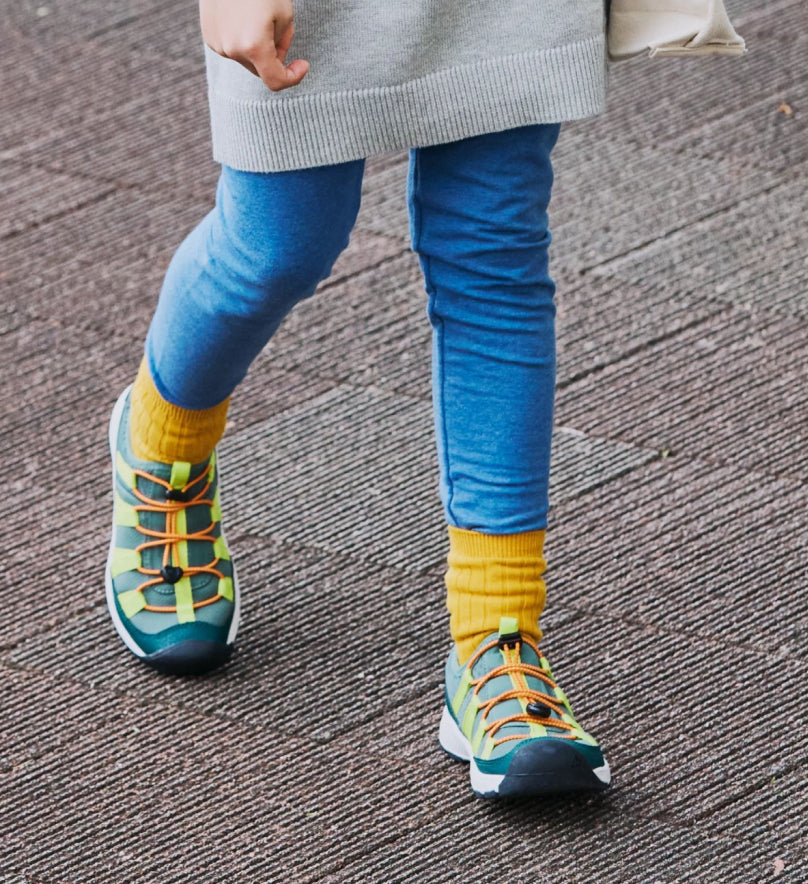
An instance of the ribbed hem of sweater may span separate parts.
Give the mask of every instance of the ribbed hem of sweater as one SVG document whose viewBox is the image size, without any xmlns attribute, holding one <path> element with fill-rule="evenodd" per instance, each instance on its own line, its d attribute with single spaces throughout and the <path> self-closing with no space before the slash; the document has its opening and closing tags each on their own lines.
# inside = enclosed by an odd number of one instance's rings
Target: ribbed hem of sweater
<svg viewBox="0 0 808 884">
<path fill-rule="evenodd" d="M 389 151 L 450 142 L 473 136 L 539 123 L 556 123 L 596 115 L 605 107 L 606 56 L 604 36 L 597 36 L 580 42 L 537 52 L 482 60 L 478 63 L 456 67 L 396 86 L 283 98 L 267 101 L 241 100 L 209 89 L 214 159 L 234 168 L 254 172 L 280 171 L 346 162 Z"/>
</svg>

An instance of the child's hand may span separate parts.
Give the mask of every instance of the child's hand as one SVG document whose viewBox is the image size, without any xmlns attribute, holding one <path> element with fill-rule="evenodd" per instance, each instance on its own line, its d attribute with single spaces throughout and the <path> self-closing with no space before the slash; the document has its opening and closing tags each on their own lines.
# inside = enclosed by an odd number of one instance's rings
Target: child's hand
<svg viewBox="0 0 808 884">
<path fill-rule="evenodd" d="M 307 61 L 298 59 L 284 67 L 284 61 L 294 33 L 292 0 L 200 0 L 200 16 L 202 33 L 206 44 L 219 55 L 237 61 L 263 81 L 274 92 L 298 84 L 311 67 Z"/>
</svg>

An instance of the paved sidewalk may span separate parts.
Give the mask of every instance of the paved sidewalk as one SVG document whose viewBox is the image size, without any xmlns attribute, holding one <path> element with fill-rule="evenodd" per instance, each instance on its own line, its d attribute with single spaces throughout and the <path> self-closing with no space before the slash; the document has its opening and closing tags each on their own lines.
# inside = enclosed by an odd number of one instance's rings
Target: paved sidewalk
<svg viewBox="0 0 808 884">
<path fill-rule="evenodd" d="M 615 785 L 605 796 L 495 805 L 472 797 L 465 768 L 443 756 L 436 743 L 448 622 L 443 606 L 444 531 L 437 496 L 429 398 L 429 340 L 418 260 L 408 247 L 404 153 L 370 160 L 359 224 L 331 279 L 292 316 L 254 368 L 237 398 L 223 449 L 228 533 L 246 590 L 238 653 L 226 670 L 203 679 L 169 680 L 129 657 L 107 619 L 102 588 L 110 505 L 106 420 L 118 392 L 131 380 L 163 272 L 176 245 L 211 203 L 217 170 L 211 160 L 195 4 L 173 0 L 21 0 L 0 10 L 0 348 L 6 556 L 1 584 L 9 611 L 0 640 L 0 884 L 227 882 L 530 882 L 534 884 L 740 884 L 808 881 L 806 685 L 808 681 L 808 16 L 804 0 L 736 0 L 728 5 L 751 50 L 744 61 L 636 61 L 614 68 L 609 115 L 565 128 L 556 156 L 553 260 L 558 292 L 560 357 L 546 648 L 584 723 L 605 745 Z"/>
</svg>

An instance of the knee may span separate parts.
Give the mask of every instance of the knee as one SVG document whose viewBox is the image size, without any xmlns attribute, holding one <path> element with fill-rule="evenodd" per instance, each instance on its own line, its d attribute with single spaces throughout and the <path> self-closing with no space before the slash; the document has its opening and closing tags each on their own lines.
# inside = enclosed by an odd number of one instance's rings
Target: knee
<svg viewBox="0 0 808 884">
<path fill-rule="evenodd" d="M 287 311 L 301 300 L 312 295 L 320 282 L 329 275 L 335 261 L 347 244 L 347 236 L 343 239 L 323 237 L 316 240 L 299 231 L 279 230 L 272 229 L 257 235 L 255 231 L 234 231 L 219 237 L 209 248 L 212 269 L 216 276 L 225 279 L 227 289 L 235 296 L 230 299 L 232 312 L 250 315 L 274 314 L 280 310 Z"/>
<path fill-rule="evenodd" d="M 214 271 L 227 279 L 230 290 L 238 294 L 233 305 L 238 312 L 274 314 L 313 294 L 318 284 L 329 275 L 336 260 L 347 245 L 358 208 L 358 187 L 355 206 L 350 199 L 339 199 L 341 194 L 328 192 L 312 174 L 318 170 L 303 170 L 299 173 L 241 173 L 226 168 L 221 180 L 207 250 Z"/>
</svg>

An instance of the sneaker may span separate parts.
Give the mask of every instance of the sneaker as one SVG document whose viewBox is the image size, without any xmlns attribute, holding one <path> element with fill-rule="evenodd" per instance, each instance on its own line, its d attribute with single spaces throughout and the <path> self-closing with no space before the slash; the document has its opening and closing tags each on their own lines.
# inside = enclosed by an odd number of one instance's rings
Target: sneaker
<svg viewBox="0 0 808 884">
<path fill-rule="evenodd" d="M 445 669 L 446 704 L 441 721 L 439 739 L 444 750 L 457 759 L 469 762 L 472 790 L 481 797 L 529 796 L 574 791 L 606 789 L 611 779 L 609 767 L 596 741 L 578 725 L 564 693 L 554 680 L 548 661 L 533 641 L 519 634 L 517 619 L 502 617 L 498 632 L 485 639 L 465 665 L 458 664 L 456 649 L 451 652 Z"/>
<path fill-rule="evenodd" d="M 221 528 L 216 452 L 205 462 L 194 464 L 178 461 L 171 464 L 137 460 L 129 445 L 129 388 L 119 398 L 110 421 L 109 438 L 113 464 L 114 509 L 112 535 L 106 571 L 106 599 L 115 628 L 129 651 L 159 671 L 176 674 L 198 674 L 220 665 L 230 656 L 239 622 L 239 597 L 235 573 Z"/>
</svg>

